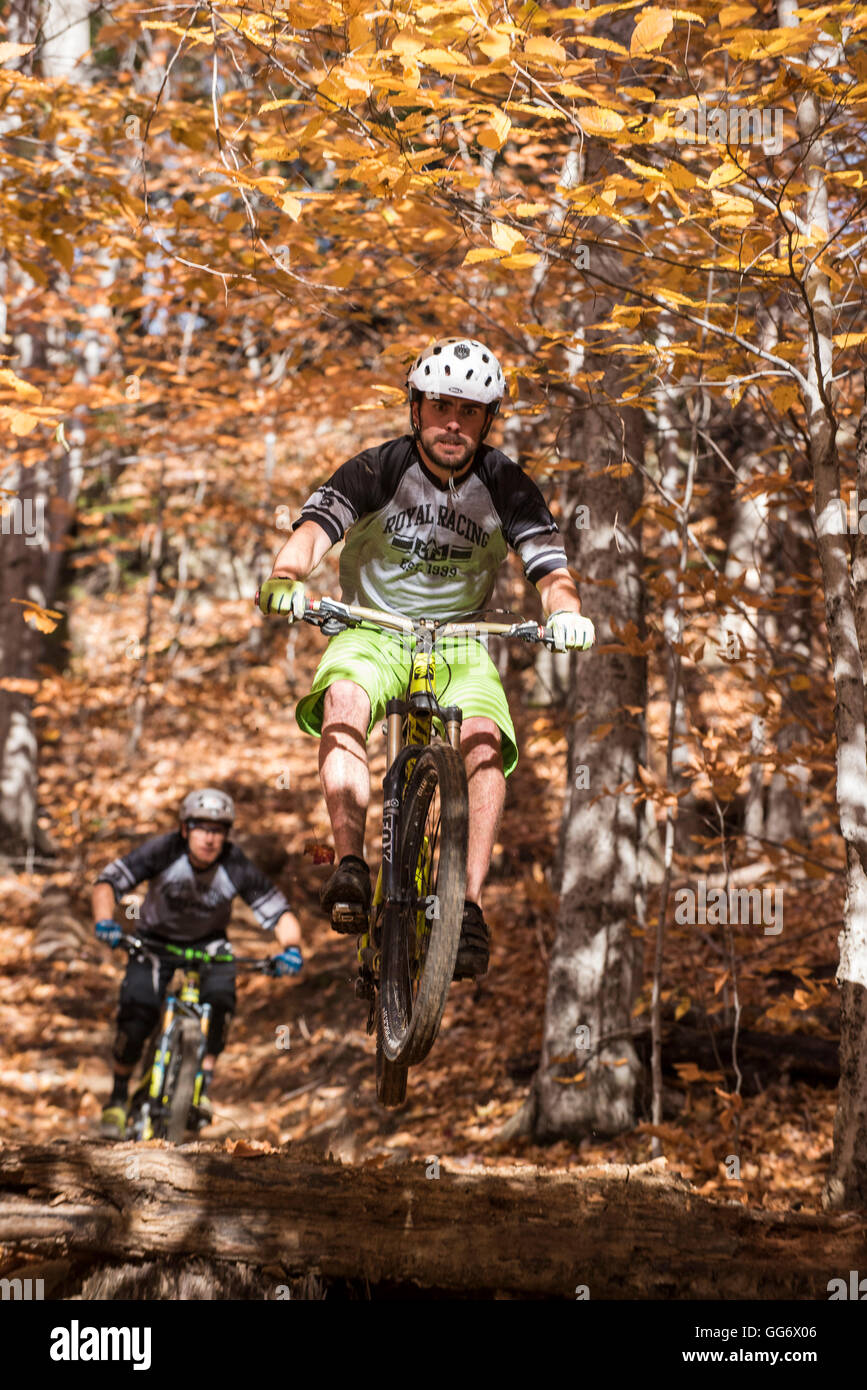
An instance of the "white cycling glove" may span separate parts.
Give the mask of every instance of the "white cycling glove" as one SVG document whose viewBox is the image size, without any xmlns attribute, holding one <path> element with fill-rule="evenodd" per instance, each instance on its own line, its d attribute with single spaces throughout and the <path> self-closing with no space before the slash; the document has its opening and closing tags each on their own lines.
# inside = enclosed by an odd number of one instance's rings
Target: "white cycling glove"
<svg viewBox="0 0 867 1390">
<path fill-rule="evenodd" d="M 595 643 L 595 631 L 593 623 L 588 619 L 578 614 L 567 611 L 557 611 L 549 616 L 546 625 L 546 635 L 552 642 L 555 650 L 562 651 L 573 649 L 586 650 Z"/>
</svg>

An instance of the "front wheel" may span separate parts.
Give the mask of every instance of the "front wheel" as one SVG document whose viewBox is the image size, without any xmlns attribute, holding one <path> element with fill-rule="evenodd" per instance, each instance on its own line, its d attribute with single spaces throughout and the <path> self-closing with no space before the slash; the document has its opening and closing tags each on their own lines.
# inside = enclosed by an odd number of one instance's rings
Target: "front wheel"
<svg viewBox="0 0 867 1390">
<path fill-rule="evenodd" d="M 449 745 L 436 740 L 420 753 L 402 798 L 400 843 L 398 851 L 400 903 L 386 903 L 383 919 L 380 1001 L 382 1055 L 386 1063 L 408 1066 L 425 1059 L 435 1041 L 445 1007 L 458 949 L 465 896 L 469 813 L 466 775 L 461 755 Z"/>
<path fill-rule="evenodd" d="M 196 1077 L 199 1065 L 199 1051 L 201 1040 L 201 1026 L 197 1019 L 181 1018 L 175 1023 L 171 1044 L 171 1058 L 167 1069 L 164 1114 L 166 1138 L 170 1143 L 181 1143 L 188 1127 L 189 1112 L 192 1102 Z"/>
<path fill-rule="evenodd" d="M 381 1104 L 387 1108 L 397 1108 L 405 1101 L 407 1088 L 408 1068 L 405 1064 L 389 1062 L 383 1052 L 381 1015 L 380 1013 L 377 1030 L 376 1067 L 376 1078 L 377 1096 Z"/>
</svg>

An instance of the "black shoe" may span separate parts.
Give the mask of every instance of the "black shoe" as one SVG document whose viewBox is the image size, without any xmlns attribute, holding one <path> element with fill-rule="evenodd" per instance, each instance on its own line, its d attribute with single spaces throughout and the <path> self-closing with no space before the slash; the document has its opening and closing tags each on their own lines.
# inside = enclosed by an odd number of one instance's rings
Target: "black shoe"
<svg viewBox="0 0 867 1390">
<path fill-rule="evenodd" d="M 489 962 L 489 930 L 480 907 L 473 902 L 465 901 L 459 946 L 452 980 L 481 977 L 486 974 Z"/>
<path fill-rule="evenodd" d="M 320 894 L 320 902 L 323 909 L 330 912 L 332 928 L 341 933 L 352 934 L 364 931 L 367 927 L 367 916 L 372 897 L 369 868 L 364 860 L 356 856 L 348 855 L 343 857 Z"/>
</svg>

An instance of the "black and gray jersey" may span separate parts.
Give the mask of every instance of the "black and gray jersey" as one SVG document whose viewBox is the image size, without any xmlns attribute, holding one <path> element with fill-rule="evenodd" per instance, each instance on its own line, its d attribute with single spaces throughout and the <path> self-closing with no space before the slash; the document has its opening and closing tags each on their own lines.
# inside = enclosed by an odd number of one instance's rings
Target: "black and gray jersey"
<svg viewBox="0 0 867 1390">
<path fill-rule="evenodd" d="M 187 842 L 178 830 L 147 841 L 127 854 L 112 861 L 100 874 L 97 881 L 112 884 L 117 902 L 140 883 L 148 879 L 149 885 L 138 919 L 140 928 L 174 942 L 188 942 L 224 932 L 230 921 L 232 900 L 239 894 L 250 907 L 265 930 L 273 929 L 282 913 L 290 909 L 287 899 L 237 846 L 227 841 L 217 861 L 206 869 L 198 870 L 192 865 L 187 852 Z"/>
<path fill-rule="evenodd" d="M 452 489 L 425 466 L 410 434 L 362 452 L 341 466 L 305 503 L 293 529 L 309 520 L 315 521 L 335 544 L 346 537 L 339 563 L 343 601 L 419 617 L 462 618 L 485 609 L 499 569 L 511 546 L 520 556 L 526 578 L 533 583 L 568 564 L 561 536 L 539 488 L 518 465 L 497 449 L 481 446 L 469 472 Z"/>
</svg>

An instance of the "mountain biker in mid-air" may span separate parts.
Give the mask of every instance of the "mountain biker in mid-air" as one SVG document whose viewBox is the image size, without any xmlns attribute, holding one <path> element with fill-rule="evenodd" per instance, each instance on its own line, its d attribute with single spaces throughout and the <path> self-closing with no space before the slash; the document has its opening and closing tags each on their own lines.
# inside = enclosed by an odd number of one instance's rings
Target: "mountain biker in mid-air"
<svg viewBox="0 0 867 1390">
<path fill-rule="evenodd" d="M 148 840 L 101 871 L 91 892 L 97 938 L 113 947 L 120 943 L 123 929 L 111 917 L 116 903 L 139 883 L 149 879 L 149 888 L 140 909 L 139 929 L 152 939 L 205 949 L 225 942 L 233 898 L 240 893 L 264 929 L 273 931 L 282 951 L 273 958 L 277 975 L 297 974 L 302 966 L 300 925 L 284 896 L 228 837 L 235 815 L 232 798 L 218 789 L 207 788 L 189 792 L 180 809 L 180 829 Z M 157 1021 L 174 966 L 172 962 L 130 958 L 121 988 L 114 1050 L 114 1086 L 101 1118 L 103 1135 L 122 1138 L 126 1128 L 128 1080 Z M 213 1108 L 205 1092 L 212 1079 L 215 1060 L 225 1045 L 228 1025 L 235 1007 L 235 965 L 217 962 L 204 968 L 200 1001 L 212 1005 L 207 1054 L 202 1061 L 203 1085 L 196 1119 L 199 1125 L 210 1123 Z"/>
<path fill-rule="evenodd" d="M 347 461 L 307 500 L 257 597 L 261 610 L 296 620 L 303 615 L 305 580 L 329 549 L 347 535 L 339 563 L 342 601 L 429 619 L 465 619 L 485 608 L 509 545 L 519 553 L 526 578 L 537 586 L 547 616 L 546 633 L 558 649 L 587 649 L 595 640 L 593 624 L 584 616 L 555 522 L 537 485 L 509 458 L 484 442 L 505 392 L 503 374 L 496 356 L 483 343 L 467 338 L 448 338 L 431 345 L 417 357 L 407 379 L 412 433 L 368 449 Z M 369 870 L 363 858 L 365 822 L 370 793 L 366 743 L 390 699 L 403 697 L 411 655 L 399 636 L 350 628 L 332 638 L 316 671 L 312 689 L 297 705 L 296 720 L 302 729 L 320 737 L 320 776 L 340 862 L 320 896 L 325 910 L 350 901 L 366 911 L 372 897 Z M 489 932 L 482 913 L 482 894 L 505 797 L 505 779 L 517 764 L 516 736 L 498 673 L 481 642 L 464 638 L 438 643 L 437 699 L 463 707 L 461 746 L 468 778 L 469 830 L 466 895 L 455 979 L 484 975 L 489 962 Z M 332 922 L 336 930 L 359 930 Z"/>
</svg>

